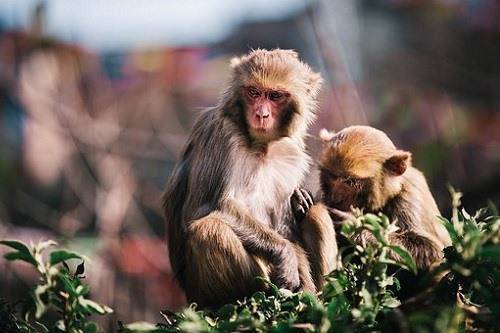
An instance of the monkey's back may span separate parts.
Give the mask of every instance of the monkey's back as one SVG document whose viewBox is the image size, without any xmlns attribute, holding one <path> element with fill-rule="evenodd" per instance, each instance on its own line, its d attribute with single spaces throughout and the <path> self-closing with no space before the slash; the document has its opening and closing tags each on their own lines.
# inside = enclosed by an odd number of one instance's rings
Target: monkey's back
<svg viewBox="0 0 500 333">
<path fill-rule="evenodd" d="M 420 217 L 420 227 L 424 229 L 426 232 L 435 237 L 442 247 L 448 246 L 450 243 L 450 238 L 445 228 L 438 220 L 438 216 L 441 216 L 440 212 L 423 173 L 414 167 L 410 167 L 403 176 L 405 180 L 403 184 L 409 196 L 409 199 L 417 201 L 407 209 L 415 209 L 417 206 Z"/>
<path fill-rule="evenodd" d="M 229 152 L 231 148 L 231 139 L 224 128 L 224 122 L 217 108 L 211 108 L 202 112 L 195 123 L 183 152 L 179 161 L 172 171 L 163 196 L 163 205 L 167 226 L 169 255 L 172 268 L 176 276 L 181 277 L 183 273 L 185 263 L 186 229 L 189 222 L 195 219 L 203 217 L 216 208 L 224 191 Z M 178 278 L 179 282 L 185 279 Z"/>
</svg>

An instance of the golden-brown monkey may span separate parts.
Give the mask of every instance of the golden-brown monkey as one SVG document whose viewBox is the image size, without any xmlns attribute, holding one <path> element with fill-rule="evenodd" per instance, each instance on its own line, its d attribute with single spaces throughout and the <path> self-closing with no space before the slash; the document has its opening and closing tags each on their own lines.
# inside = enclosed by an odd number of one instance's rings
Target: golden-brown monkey
<svg viewBox="0 0 500 333">
<path fill-rule="evenodd" d="M 399 230 L 390 236 L 389 242 L 405 247 L 414 258 L 419 269 L 427 269 L 434 263 L 442 259 L 442 249 L 450 244 L 449 235 L 436 217 L 440 214 L 423 174 L 411 165 L 411 153 L 397 149 L 384 132 L 368 126 L 350 126 L 337 133 L 330 133 L 324 130 L 319 134 L 326 144 L 320 156 L 320 177 L 322 201 L 329 207 L 344 211 L 349 210 L 351 206 L 361 208 L 366 212 L 384 212 L 391 220 L 395 220 Z M 361 233 L 356 240 L 362 244 L 368 241 L 376 241 L 368 231 Z"/>
<path fill-rule="evenodd" d="M 310 159 L 304 148 L 304 138 L 308 126 L 314 118 L 315 99 L 320 87 L 321 77 L 300 60 L 293 50 L 259 50 L 231 61 L 232 73 L 230 82 L 218 105 L 203 112 L 195 124 L 184 151 L 167 184 L 163 201 L 168 230 L 168 241 L 171 264 L 188 300 L 204 307 L 214 307 L 248 295 L 261 287 L 254 277 L 265 275 L 280 286 L 294 290 L 300 288 L 314 292 L 322 283 L 321 276 L 332 269 L 336 259 L 335 231 L 326 208 L 321 205 L 312 205 L 303 198 L 306 193 L 298 189 L 309 166 Z M 300 223 L 295 223 L 291 207 L 291 197 L 295 190 L 294 200 L 301 203 L 308 212 Z"/>
</svg>

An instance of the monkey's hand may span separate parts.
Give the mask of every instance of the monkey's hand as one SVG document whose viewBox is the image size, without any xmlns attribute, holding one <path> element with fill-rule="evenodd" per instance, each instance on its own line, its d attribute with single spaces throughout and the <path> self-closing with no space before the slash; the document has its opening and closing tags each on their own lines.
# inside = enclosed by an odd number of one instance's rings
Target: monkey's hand
<svg viewBox="0 0 500 333">
<path fill-rule="evenodd" d="M 279 287 L 286 288 L 292 291 L 297 291 L 300 287 L 300 280 L 298 266 L 298 261 L 296 253 L 294 248 L 291 242 L 287 241 L 285 246 L 281 252 L 275 266 L 276 270 L 275 274 L 276 282 Z"/>
<path fill-rule="evenodd" d="M 307 213 L 310 208 L 314 203 L 312 195 L 308 190 L 301 188 L 297 188 L 294 192 L 291 197 L 291 205 L 294 216 L 297 222 L 301 222 Z"/>
</svg>

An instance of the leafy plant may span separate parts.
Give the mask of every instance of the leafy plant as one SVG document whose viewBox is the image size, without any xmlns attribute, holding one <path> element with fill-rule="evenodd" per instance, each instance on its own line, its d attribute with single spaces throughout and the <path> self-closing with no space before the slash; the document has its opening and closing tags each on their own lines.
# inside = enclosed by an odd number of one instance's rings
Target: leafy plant
<svg viewBox="0 0 500 333">
<path fill-rule="evenodd" d="M 293 293 L 264 280 L 268 288 L 233 304 L 227 304 L 215 312 L 199 311 L 195 303 L 178 313 L 163 311 L 164 322 L 157 324 L 142 322 L 127 324 L 119 323 L 119 333 L 142 332 L 352 332 L 404 331 L 409 332 L 463 332 L 468 331 L 495 332 L 500 313 L 500 218 L 496 209 L 492 204 L 472 215 L 460 208 L 460 194 L 452 190 L 453 209 L 452 219 L 440 218 L 451 237 L 452 245 L 444 250 L 445 261 L 421 279 L 422 285 L 432 284 L 430 288 L 423 288 L 419 294 L 403 302 L 398 299 L 399 282 L 396 278 L 400 271 L 416 272 L 415 263 L 407 251 L 388 242 L 388 235 L 396 228 L 386 216 L 356 212 L 342 224 L 341 233 L 348 243 L 340 251 L 338 269 L 328 275 L 322 292 L 314 295 L 303 292 Z M 42 260 L 42 252 L 55 243 L 50 241 L 29 247 L 17 241 L 1 241 L 14 250 L 4 256 L 9 260 L 22 260 L 34 266 L 40 274 L 40 281 L 33 293 L 33 305 L 19 316 L 12 305 L 0 300 L 0 332 L 96 332 L 99 328 L 87 318 L 90 313 L 107 314 L 112 310 L 88 299 L 89 287 L 80 281 L 84 270 L 83 261 L 72 274 L 64 261 L 72 259 L 83 260 L 79 254 L 63 250 L 53 250 L 46 261 Z M 360 232 L 370 232 L 377 241 L 359 246 L 353 241 Z M 46 314 L 54 309 L 58 317 L 50 326 Z"/>
<path fill-rule="evenodd" d="M 426 302 L 415 302 L 421 307 L 426 307 L 428 315 L 433 312 L 442 313 L 441 322 L 447 322 L 458 330 L 496 331 L 500 314 L 500 219 L 496 208 L 492 203 L 487 207 L 479 210 L 471 216 L 465 209 L 459 209 L 461 194 L 450 187 L 450 192 L 452 196 L 453 210 L 451 219 L 440 218 L 447 230 L 452 240 L 452 245 L 444 249 L 445 261 L 431 273 L 431 277 L 441 277 L 433 289 L 422 294 Z M 421 319 L 426 316 L 424 311 L 417 311 L 409 317 L 410 323 L 417 327 L 421 321 L 425 327 L 440 325 L 437 321 L 429 323 Z"/>
<path fill-rule="evenodd" d="M 3 256 L 10 261 L 18 260 L 26 262 L 33 266 L 39 274 L 39 281 L 32 294 L 32 301 L 23 312 L 22 318 L 17 317 L 13 308 L 5 302 L 0 303 L 0 317 L 6 317 L 11 324 L 6 331 L 11 332 L 64 332 L 87 333 L 99 332 L 96 324 L 87 318 L 93 313 L 103 315 L 112 312 L 110 308 L 87 298 L 90 290 L 88 285 L 81 283 L 85 269 L 83 259 L 80 254 L 65 250 L 52 250 L 45 261 L 44 252 L 49 248 L 58 244 L 50 240 L 29 246 L 19 241 L 5 240 L 0 242 L 13 250 Z M 76 259 L 83 260 L 72 274 L 66 260 Z M 50 318 L 42 320 L 50 314 L 56 317 L 52 324 Z"/>
<path fill-rule="evenodd" d="M 377 327 L 379 318 L 401 304 L 388 287 L 399 285 L 394 273 L 389 274 L 387 269 L 391 266 L 416 272 L 416 266 L 411 256 L 404 248 L 392 245 L 387 241 L 388 235 L 395 227 L 386 216 L 369 214 L 363 215 L 358 211 L 352 218 L 344 222 L 341 233 L 348 239 L 352 239 L 357 233 L 367 230 L 375 236 L 378 242 L 361 247 L 353 243 L 342 249 L 343 255 L 339 268 L 329 275 L 323 291 L 316 296 L 303 292 L 295 293 L 279 288 L 270 282 L 262 279 L 269 286 L 265 292 L 258 292 L 238 303 L 225 305 L 215 313 L 197 311 L 195 303 L 181 313 L 165 315 L 167 324 L 154 326 L 145 323 L 121 326 L 121 333 L 130 332 L 237 332 L 243 331 L 258 332 L 293 332 L 297 331 L 316 332 L 371 331 Z M 399 260 L 394 260 L 389 257 L 390 250 L 398 253 Z"/>
</svg>

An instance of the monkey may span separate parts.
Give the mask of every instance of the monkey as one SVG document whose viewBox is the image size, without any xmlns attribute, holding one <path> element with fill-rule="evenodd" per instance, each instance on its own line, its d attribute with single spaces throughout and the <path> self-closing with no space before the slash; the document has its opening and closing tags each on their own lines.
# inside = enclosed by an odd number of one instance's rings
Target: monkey
<svg viewBox="0 0 500 333">
<path fill-rule="evenodd" d="M 425 271 L 443 258 L 443 249 L 451 243 L 450 238 L 445 228 L 437 219 L 440 213 L 423 174 L 411 165 L 411 153 L 397 148 L 384 132 L 369 126 L 350 126 L 336 133 L 321 130 L 320 135 L 325 144 L 319 158 L 320 184 L 320 193 L 321 201 L 332 210 L 347 211 L 353 206 L 372 213 L 381 212 L 394 221 L 399 230 L 390 234 L 388 242 L 404 247 L 413 257 L 419 271 Z M 364 230 L 353 240 L 360 245 L 376 241 L 370 232 Z"/>
<path fill-rule="evenodd" d="M 163 208 L 166 221 L 169 256 L 173 271 L 189 302 L 196 302 L 201 308 L 214 308 L 247 296 L 266 287 L 255 277 L 264 276 L 280 287 L 315 292 L 323 283 L 322 277 L 335 267 L 337 250 L 333 224 L 326 207 L 321 204 L 313 204 L 305 191 L 299 189 L 312 161 L 306 151 L 304 139 L 309 126 L 315 118 L 316 100 L 322 81 L 321 75 L 300 60 L 296 51 L 279 49 L 270 50 L 256 49 L 243 56 L 233 58 L 230 63 L 231 73 L 227 88 L 223 92 L 217 105 L 203 111 L 195 122 L 183 152 L 168 181 L 163 196 Z M 300 210 L 306 214 L 296 214 Z"/>
</svg>

